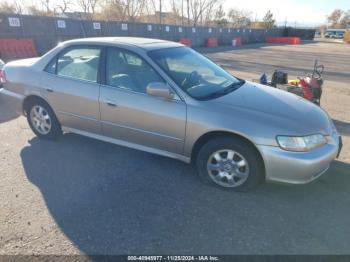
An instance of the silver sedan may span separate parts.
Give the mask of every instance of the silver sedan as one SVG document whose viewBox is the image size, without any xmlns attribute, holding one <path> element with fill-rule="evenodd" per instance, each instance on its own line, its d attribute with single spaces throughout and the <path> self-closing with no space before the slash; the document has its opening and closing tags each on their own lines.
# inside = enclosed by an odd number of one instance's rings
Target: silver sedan
<svg viewBox="0 0 350 262">
<path fill-rule="evenodd" d="M 124 146 L 178 159 L 195 165 L 200 178 L 205 182 L 234 190 L 247 190 L 266 180 L 298 184 L 310 182 L 324 173 L 341 149 L 341 138 L 326 112 L 304 99 L 283 91 L 243 80 L 233 76 L 194 50 L 177 43 L 160 40 L 140 38 L 91 38 L 68 41 L 60 44 L 40 58 L 28 59 L 10 62 L 0 72 L 1 94 L 14 110 L 25 115 L 32 130 L 39 138 L 56 139 L 64 132 L 71 132 Z"/>
</svg>

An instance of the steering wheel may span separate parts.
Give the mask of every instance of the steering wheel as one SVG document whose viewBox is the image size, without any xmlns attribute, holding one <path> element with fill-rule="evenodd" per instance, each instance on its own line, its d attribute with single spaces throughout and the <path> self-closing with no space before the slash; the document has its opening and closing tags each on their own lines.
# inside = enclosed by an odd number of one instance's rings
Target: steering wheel
<svg viewBox="0 0 350 262">
<path fill-rule="evenodd" d="M 193 71 L 183 80 L 182 85 L 185 89 L 187 89 L 193 86 L 200 84 L 202 78 L 196 70 L 194 71 Z"/>
</svg>

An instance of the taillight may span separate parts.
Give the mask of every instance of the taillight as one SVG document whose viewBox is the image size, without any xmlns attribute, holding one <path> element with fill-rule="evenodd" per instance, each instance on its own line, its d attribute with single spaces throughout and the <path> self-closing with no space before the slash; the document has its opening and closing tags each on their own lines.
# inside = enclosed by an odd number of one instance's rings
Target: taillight
<svg viewBox="0 0 350 262">
<path fill-rule="evenodd" d="M 0 84 L 2 84 L 6 83 L 6 78 L 5 71 L 4 70 L 0 70 Z"/>
</svg>

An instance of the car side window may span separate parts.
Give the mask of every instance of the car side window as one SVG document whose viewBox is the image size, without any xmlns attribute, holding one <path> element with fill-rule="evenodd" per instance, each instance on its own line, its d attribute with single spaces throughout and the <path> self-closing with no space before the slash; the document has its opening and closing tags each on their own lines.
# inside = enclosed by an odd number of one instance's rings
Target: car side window
<svg viewBox="0 0 350 262">
<path fill-rule="evenodd" d="M 97 47 L 73 47 L 75 48 L 70 48 L 66 51 L 60 54 L 57 60 L 57 64 L 55 70 L 57 75 L 69 77 L 77 79 L 82 80 L 97 82 L 98 76 L 98 72 L 99 64 L 101 49 Z"/>
<path fill-rule="evenodd" d="M 143 59 L 139 56 L 131 52 L 124 50 L 116 48 L 108 48 L 106 58 L 106 85 L 141 93 L 146 93 L 146 88 L 149 83 L 158 82 L 165 82 L 161 76 Z"/>
</svg>

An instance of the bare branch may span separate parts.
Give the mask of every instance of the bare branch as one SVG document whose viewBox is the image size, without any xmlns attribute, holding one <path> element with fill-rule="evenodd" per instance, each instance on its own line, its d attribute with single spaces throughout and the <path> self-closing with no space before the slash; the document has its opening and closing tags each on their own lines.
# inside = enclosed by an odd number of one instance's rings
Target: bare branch
<svg viewBox="0 0 350 262">
<path fill-rule="evenodd" d="M 63 13 L 67 12 L 72 4 L 71 0 L 61 0 L 61 3 L 56 6 L 56 9 L 59 9 L 61 13 Z"/>
<path fill-rule="evenodd" d="M 18 1 L 11 1 L 14 3 L 11 3 L 7 1 L 4 1 L 0 3 L 0 12 L 4 13 L 21 14 L 23 13 L 23 5 Z"/>
</svg>

